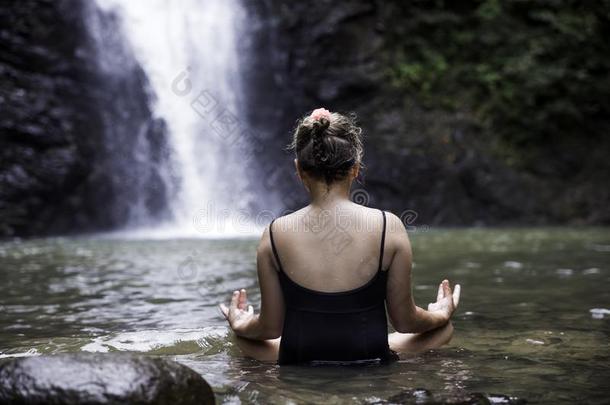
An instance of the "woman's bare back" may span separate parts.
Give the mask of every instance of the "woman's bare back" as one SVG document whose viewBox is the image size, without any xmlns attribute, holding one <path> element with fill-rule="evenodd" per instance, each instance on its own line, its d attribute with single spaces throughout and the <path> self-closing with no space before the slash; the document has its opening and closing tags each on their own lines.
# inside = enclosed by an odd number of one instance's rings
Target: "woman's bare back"
<svg viewBox="0 0 610 405">
<path fill-rule="evenodd" d="M 275 242 L 284 272 L 295 282 L 306 288 L 323 292 L 334 292 L 351 290 L 360 287 L 373 278 L 379 266 L 380 251 L 383 225 L 383 217 L 380 210 L 368 208 L 351 202 L 342 202 L 330 208 L 322 209 L 310 205 L 276 220 L 273 229 Z M 382 269 L 387 269 L 387 257 L 382 265 Z"/>
</svg>

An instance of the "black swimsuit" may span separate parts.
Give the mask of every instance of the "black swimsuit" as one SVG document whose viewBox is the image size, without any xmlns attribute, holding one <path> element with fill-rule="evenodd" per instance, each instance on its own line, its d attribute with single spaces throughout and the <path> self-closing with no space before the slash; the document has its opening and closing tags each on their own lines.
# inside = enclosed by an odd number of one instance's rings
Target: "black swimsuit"
<svg viewBox="0 0 610 405">
<path fill-rule="evenodd" d="M 381 271 L 382 266 L 386 224 L 385 212 L 382 211 L 383 219 L 379 265 L 375 276 L 363 286 L 345 292 L 320 292 L 303 287 L 295 282 L 283 271 L 274 241 L 272 227 L 274 220 L 270 225 L 270 235 L 273 252 L 279 267 L 279 277 L 286 308 L 285 318 L 279 352 L 278 364 L 292 364 L 312 362 L 349 362 L 375 359 L 385 361 L 397 358 L 397 354 L 389 349 L 385 306 L 387 271 Z"/>
</svg>

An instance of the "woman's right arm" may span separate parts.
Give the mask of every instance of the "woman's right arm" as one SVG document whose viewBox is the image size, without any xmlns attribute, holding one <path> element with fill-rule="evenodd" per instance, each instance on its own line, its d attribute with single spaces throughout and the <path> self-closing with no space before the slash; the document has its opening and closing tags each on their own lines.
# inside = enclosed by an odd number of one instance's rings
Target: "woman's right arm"
<svg viewBox="0 0 610 405">
<path fill-rule="evenodd" d="M 270 239 L 269 226 L 264 231 L 258 247 L 256 260 L 261 299 L 260 314 L 255 314 L 252 306 L 247 304 L 247 295 L 245 289 L 237 290 L 233 292 L 230 305 L 220 304 L 221 311 L 229 323 L 234 332 L 239 336 L 254 340 L 261 340 L 274 339 L 281 336 L 284 318 L 285 305 L 273 254 Z"/>
<path fill-rule="evenodd" d="M 392 252 L 392 260 L 388 270 L 387 299 L 387 309 L 390 320 L 395 330 L 401 333 L 422 333 L 445 325 L 449 320 L 459 300 L 460 286 L 456 285 L 455 298 L 448 281 L 444 279 L 439 288 L 437 302 L 430 305 L 428 310 L 416 306 L 412 294 L 411 278 L 412 260 L 411 246 L 407 232 L 399 217 L 391 213 L 387 213 L 388 224 L 386 238 L 386 252 Z"/>
</svg>

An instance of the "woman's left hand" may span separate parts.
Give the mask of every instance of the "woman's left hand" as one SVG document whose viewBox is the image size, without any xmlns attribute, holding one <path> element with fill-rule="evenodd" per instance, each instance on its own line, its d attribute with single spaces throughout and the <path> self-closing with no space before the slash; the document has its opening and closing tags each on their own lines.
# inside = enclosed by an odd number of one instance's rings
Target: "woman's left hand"
<svg viewBox="0 0 610 405">
<path fill-rule="evenodd" d="M 251 305 L 247 305 L 247 296 L 245 288 L 238 291 L 234 291 L 231 300 L 229 307 L 227 307 L 224 303 L 220 303 L 219 306 L 222 313 L 225 317 L 233 330 L 237 333 L 242 332 L 255 320 L 256 316 Z"/>
<path fill-rule="evenodd" d="M 449 281 L 445 279 L 439 285 L 437 296 L 437 302 L 428 304 L 428 311 L 435 312 L 440 312 L 445 314 L 448 322 L 459 304 L 461 290 L 461 286 L 457 283 L 452 291 Z"/>
</svg>

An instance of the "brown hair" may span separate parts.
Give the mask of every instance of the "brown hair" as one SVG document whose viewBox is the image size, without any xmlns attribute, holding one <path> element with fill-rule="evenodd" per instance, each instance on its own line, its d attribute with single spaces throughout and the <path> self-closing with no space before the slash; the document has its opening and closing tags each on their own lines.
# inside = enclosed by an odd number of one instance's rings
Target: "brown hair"
<svg viewBox="0 0 610 405">
<path fill-rule="evenodd" d="M 363 155 L 362 130 L 356 123 L 356 119 L 354 113 L 348 116 L 334 112 L 328 117 L 323 117 L 315 119 L 308 115 L 299 120 L 293 136 L 293 140 L 288 148 L 295 151 L 300 167 L 308 174 L 317 179 L 322 179 L 328 184 L 346 177 L 350 169 L 356 164 L 361 165 Z"/>
</svg>

